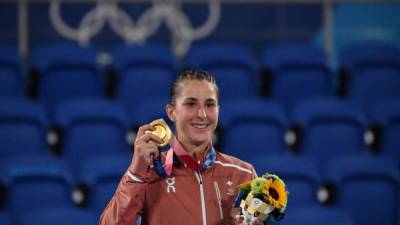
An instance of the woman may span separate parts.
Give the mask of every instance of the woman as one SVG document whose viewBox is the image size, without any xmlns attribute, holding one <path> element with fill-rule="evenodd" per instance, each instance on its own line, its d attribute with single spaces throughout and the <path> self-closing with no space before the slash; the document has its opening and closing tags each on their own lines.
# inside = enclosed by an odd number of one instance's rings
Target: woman
<svg viewBox="0 0 400 225">
<path fill-rule="evenodd" d="M 171 143 L 171 149 L 160 155 L 157 145 L 163 142 L 160 138 L 153 134 L 154 128 L 151 124 L 142 125 L 139 129 L 134 143 L 135 153 L 131 165 L 121 181 L 112 199 L 101 216 L 100 225 L 132 225 L 140 214 L 143 224 L 160 225 L 166 224 L 177 225 L 197 225 L 236 224 L 233 214 L 237 215 L 238 209 L 232 210 L 232 204 L 238 192 L 239 184 L 254 178 L 256 174 L 253 167 L 249 164 L 238 159 L 215 151 L 212 145 L 212 135 L 217 125 L 219 113 L 218 96 L 218 88 L 212 75 L 204 71 L 184 71 L 177 79 L 171 87 L 170 100 L 166 107 L 166 112 L 170 120 L 175 124 L 176 136 Z M 153 159 L 162 158 L 157 163 L 164 162 L 164 167 L 153 163 Z"/>
</svg>

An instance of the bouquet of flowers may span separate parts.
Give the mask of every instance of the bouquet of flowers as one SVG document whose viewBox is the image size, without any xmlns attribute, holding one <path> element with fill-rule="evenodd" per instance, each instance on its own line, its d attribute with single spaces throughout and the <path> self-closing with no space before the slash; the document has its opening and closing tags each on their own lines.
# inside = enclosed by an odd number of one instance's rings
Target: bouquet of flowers
<svg viewBox="0 0 400 225">
<path fill-rule="evenodd" d="M 287 205 L 288 197 L 288 193 L 286 189 L 285 184 L 277 175 L 265 173 L 262 177 L 258 177 L 252 180 L 245 182 L 240 185 L 240 191 L 235 202 L 234 207 L 241 207 L 241 216 L 244 224 L 250 225 L 257 219 L 262 221 L 266 224 L 271 214 L 277 222 L 282 219 Z"/>
</svg>

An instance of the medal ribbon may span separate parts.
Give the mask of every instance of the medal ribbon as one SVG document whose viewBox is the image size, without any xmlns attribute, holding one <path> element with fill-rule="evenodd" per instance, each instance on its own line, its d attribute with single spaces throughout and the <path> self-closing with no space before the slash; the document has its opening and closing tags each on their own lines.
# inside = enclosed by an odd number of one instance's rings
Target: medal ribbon
<svg viewBox="0 0 400 225">
<path fill-rule="evenodd" d="M 207 154 L 204 161 L 203 165 L 200 164 L 193 159 L 186 151 L 176 138 L 174 140 L 169 150 L 168 150 L 165 161 L 165 163 L 163 166 L 160 159 L 154 161 L 154 166 L 155 170 L 159 176 L 169 176 L 172 174 L 173 162 L 173 153 L 175 153 L 178 157 L 181 160 L 188 166 L 194 170 L 199 172 L 212 166 L 216 158 L 216 153 L 214 148 L 212 145 L 210 150 Z"/>
</svg>

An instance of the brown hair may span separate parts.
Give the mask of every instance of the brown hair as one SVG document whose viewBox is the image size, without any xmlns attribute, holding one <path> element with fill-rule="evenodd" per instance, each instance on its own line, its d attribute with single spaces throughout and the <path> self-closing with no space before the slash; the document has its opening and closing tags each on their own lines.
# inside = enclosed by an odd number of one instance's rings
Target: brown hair
<svg viewBox="0 0 400 225">
<path fill-rule="evenodd" d="M 172 85 L 171 84 L 170 93 L 169 104 L 174 105 L 175 105 L 175 101 L 179 91 L 179 85 L 184 82 L 190 80 L 197 80 L 202 81 L 204 80 L 211 83 L 212 84 L 214 84 L 216 93 L 217 94 L 217 98 L 219 98 L 219 91 L 214 77 L 208 71 L 200 70 L 185 70 L 180 74 Z"/>
</svg>

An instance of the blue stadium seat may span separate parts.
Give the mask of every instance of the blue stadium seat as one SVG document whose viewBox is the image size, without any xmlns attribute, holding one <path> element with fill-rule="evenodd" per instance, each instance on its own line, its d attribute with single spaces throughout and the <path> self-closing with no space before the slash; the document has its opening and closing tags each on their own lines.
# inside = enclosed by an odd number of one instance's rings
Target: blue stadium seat
<svg viewBox="0 0 400 225">
<path fill-rule="evenodd" d="M 186 61 L 189 66 L 192 67 L 209 71 L 214 75 L 220 89 L 220 100 L 223 101 L 241 98 L 253 97 L 258 95 L 259 85 L 257 65 L 250 49 L 246 46 L 237 44 L 219 43 L 206 43 L 202 44 L 194 45 L 188 53 Z"/>
<path fill-rule="evenodd" d="M 97 214 L 89 210 L 70 207 L 56 207 L 47 209 L 40 210 L 36 210 L 32 211 L 26 215 L 21 216 L 23 217 L 22 221 L 19 225 L 52 225 L 56 224 L 61 225 L 97 225 L 99 218 Z"/>
<path fill-rule="evenodd" d="M 386 44 L 375 42 L 363 42 L 348 46 L 341 51 L 340 56 L 340 60 L 341 66 L 346 75 L 345 79 L 347 80 L 347 93 L 348 97 L 357 101 L 365 107 L 367 107 L 371 104 L 387 98 L 400 97 L 400 48 Z"/>
<path fill-rule="evenodd" d="M 396 163 L 389 158 L 385 158 L 376 156 L 364 155 L 349 155 L 343 157 L 330 160 L 326 167 L 326 179 L 334 183 L 336 187 L 334 193 L 334 204 L 344 209 L 351 214 L 356 224 L 371 225 L 379 224 L 392 225 L 396 225 L 400 216 L 399 211 L 400 204 L 399 189 L 399 175 Z"/>
<path fill-rule="evenodd" d="M 328 61 L 322 49 L 310 45 L 292 44 L 281 44 L 270 46 L 265 48 L 262 58 L 262 65 L 267 68 L 269 78 L 266 82 L 270 81 L 269 84 L 269 96 L 284 102 L 289 108 L 298 101 L 318 97 L 334 96 L 334 77 L 328 66 Z"/>
<path fill-rule="evenodd" d="M 379 126 L 378 139 L 378 145 L 377 147 L 379 151 L 388 156 L 394 157 L 399 160 L 400 160 L 400 106 L 400 99 L 393 100 L 389 100 L 380 102 L 374 105 L 373 109 L 371 113 L 371 120 Z"/>
<path fill-rule="evenodd" d="M 259 156 L 277 153 L 283 153 L 288 150 L 284 139 L 285 133 L 288 128 L 288 121 L 284 112 L 278 103 L 266 101 L 258 99 L 250 99 L 244 100 L 233 101 L 224 105 L 221 111 L 220 122 L 222 129 L 222 151 L 245 160 L 253 155 L 259 155 Z"/>
<path fill-rule="evenodd" d="M 344 210 L 340 208 L 326 207 L 318 206 L 299 207 L 294 209 L 288 209 L 285 217 L 278 224 L 285 225 L 356 225 L 353 220 L 351 216 Z"/>
<path fill-rule="evenodd" d="M 113 61 L 112 65 L 116 69 L 117 75 L 117 97 L 129 114 L 132 114 L 135 110 L 138 104 L 142 102 L 151 101 L 156 98 L 161 98 L 169 95 L 169 88 L 178 72 L 179 66 L 169 46 L 160 44 L 149 44 L 151 45 L 137 46 L 119 46 L 114 48 L 112 52 Z"/>
<path fill-rule="evenodd" d="M 74 185 L 74 180 L 70 173 L 66 169 L 63 163 L 56 161 L 44 161 L 32 160 L 31 162 L 15 163 L 8 167 L 6 184 L 7 188 L 6 205 L 13 221 L 19 221 L 23 215 L 34 209 L 42 209 L 60 206 L 73 206 L 72 197 L 72 189 Z"/>
<path fill-rule="evenodd" d="M 100 66 L 97 62 L 97 51 L 93 48 L 84 48 L 72 43 L 62 43 L 58 44 L 50 44 L 33 47 L 30 57 L 32 66 L 38 72 L 37 79 L 37 94 L 39 99 L 43 101 L 50 112 L 61 102 L 72 99 L 82 97 L 105 96 L 105 82 Z"/>
<path fill-rule="evenodd" d="M 11 223 L 8 213 L 5 211 L 0 210 L 0 225 L 11 225 Z"/>
<path fill-rule="evenodd" d="M 172 129 L 172 124 L 167 115 L 166 110 L 165 108 L 168 103 L 169 100 L 166 98 L 160 98 L 158 99 L 153 99 L 152 101 L 144 102 L 141 103 L 137 105 L 137 108 L 133 115 L 130 116 L 130 118 L 131 124 L 136 126 L 151 122 L 151 121 L 159 118 L 163 118 L 171 127 Z"/>
<path fill-rule="evenodd" d="M 320 184 L 321 178 L 316 163 L 313 158 L 295 156 L 287 154 L 275 155 L 268 154 L 263 156 L 254 155 L 253 158 L 248 159 L 247 161 L 253 164 L 259 177 L 266 172 L 276 174 L 283 179 L 289 192 L 288 204 L 291 209 L 299 206 L 312 205 L 317 205 L 318 203 L 316 194 Z"/>
<path fill-rule="evenodd" d="M 322 162 L 334 156 L 352 153 L 361 153 L 366 150 L 366 145 L 364 142 L 364 134 L 368 125 L 365 117 L 358 108 L 358 106 L 354 104 L 335 99 L 326 99 L 324 98 L 305 101 L 300 103 L 294 107 L 292 115 L 294 123 L 300 126 L 300 131 L 298 139 L 298 146 L 300 153 L 315 157 Z"/>
<path fill-rule="evenodd" d="M 342 49 L 340 53 L 340 61 L 341 65 L 344 69 L 348 69 L 352 70 L 358 67 L 363 66 L 367 66 L 368 64 L 372 64 L 372 66 L 383 65 L 387 64 L 389 65 L 393 63 L 397 64 L 400 55 L 400 49 L 387 43 L 377 42 L 372 42 L 360 42 L 349 45 Z"/>
<path fill-rule="evenodd" d="M 36 102 L 20 99 L 9 98 L 5 99 L 3 97 L 0 101 L 0 161 L 6 161 L 12 158 L 19 157 L 26 157 L 35 155 L 38 156 L 43 156 L 48 154 L 47 140 L 46 139 L 49 123 L 42 105 Z"/>
<path fill-rule="evenodd" d="M 169 45 L 153 43 L 154 44 L 148 44 L 141 46 L 131 46 L 123 45 L 114 47 L 111 52 L 112 56 L 112 65 L 118 69 L 122 71 L 137 68 L 159 68 L 168 72 L 175 75 L 179 69 L 179 65 L 172 52 Z"/>
<path fill-rule="evenodd" d="M 97 213 L 101 213 L 105 208 L 107 204 L 111 199 L 113 195 L 117 188 L 118 183 L 130 164 L 132 158 L 132 154 L 125 154 L 117 155 L 113 155 L 98 157 L 93 157 L 84 162 L 79 172 L 79 178 L 80 182 L 86 184 L 89 188 L 88 204 L 89 208 L 97 212 Z"/>
<path fill-rule="evenodd" d="M 65 103 L 59 106 L 56 111 L 54 122 L 61 127 L 62 131 L 61 145 L 62 151 L 62 157 L 67 160 L 74 169 L 78 169 L 81 162 L 95 156 L 124 153 L 130 152 L 128 144 L 126 140 L 126 135 L 128 131 L 128 121 L 122 108 L 119 104 L 101 99 L 83 99 Z"/>
<path fill-rule="evenodd" d="M 4 46 L 3 44 L 0 48 L 0 97 L 20 97 L 24 95 L 25 87 L 25 81 L 22 72 L 23 70 L 21 60 L 18 54 L 17 48 L 14 46 Z"/>
</svg>

